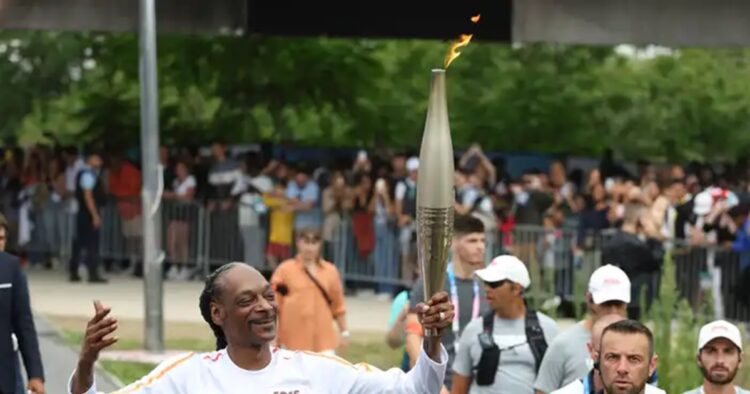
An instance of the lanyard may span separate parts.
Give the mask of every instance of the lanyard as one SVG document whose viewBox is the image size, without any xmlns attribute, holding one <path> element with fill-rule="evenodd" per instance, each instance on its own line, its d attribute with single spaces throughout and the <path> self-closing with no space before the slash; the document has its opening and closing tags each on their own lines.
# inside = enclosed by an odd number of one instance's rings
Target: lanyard
<svg viewBox="0 0 750 394">
<path fill-rule="evenodd" d="M 583 379 L 584 393 L 585 394 L 596 394 L 594 385 L 593 383 L 594 375 L 596 371 L 592 369 L 590 373 Z"/>
<path fill-rule="evenodd" d="M 452 330 L 454 334 L 454 339 L 456 346 L 459 339 L 460 324 L 459 321 L 459 299 L 455 276 L 452 262 L 448 265 L 447 274 L 451 295 L 451 300 L 454 306 L 455 313 L 452 325 Z M 475 279 L 473 282 L 473 292 L 474 294 L 472 310 L 472 316 L 471 321 L 479 317 L 480 309 L 480 294 L 479 285 Z"/>
</svg>

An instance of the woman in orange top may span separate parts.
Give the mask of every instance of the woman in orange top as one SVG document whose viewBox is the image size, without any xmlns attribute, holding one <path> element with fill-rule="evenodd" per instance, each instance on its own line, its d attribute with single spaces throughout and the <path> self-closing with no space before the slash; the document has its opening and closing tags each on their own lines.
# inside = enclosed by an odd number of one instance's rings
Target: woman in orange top
<svg viewBox="0 0 750 394">
<path fill-rule="evenodd" d="M 345 312 L 345 302 L 340 275 L 335 265 L 321 259 L 321 235 L 317 230 L 305 229 L 298 232 L 297 243 L 298 255 L 294 258 L 283 262 L 272 275 L 271 282 L 277 293 L 279 324 L 277 340 L 280 347 L 292 350 L 302 350 L 333 354 L 337 348 L 345 349 L 348 345 L 349 333 L 346 327 Z M 333 320 L 337 323 L 340 334 L 337 334 L 333 326 Z"/>
</svg>

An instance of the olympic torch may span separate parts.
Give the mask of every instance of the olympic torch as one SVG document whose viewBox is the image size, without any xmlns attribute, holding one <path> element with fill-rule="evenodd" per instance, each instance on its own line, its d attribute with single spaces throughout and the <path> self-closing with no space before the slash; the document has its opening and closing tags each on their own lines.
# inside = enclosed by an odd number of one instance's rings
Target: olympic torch
<svg viewBox="0 0 750 394">
<path fill-rule="evenodd" d="M 430 96 L 424 132 L 421 146 L 419 171 L 417 185 L 417 210 L 416 221 L 418 261 L 421 269 L 425 300 L 429 300 L 436 293 L 443 290 L 447 265 L 449 249 L 452 241 L 454 209 L 454 161 L 446 98 L 445 69 L 433 69 Z M 434 330 L 425 330 L 425 337 L 435 337 L 438 333 Z"/>
</svg>

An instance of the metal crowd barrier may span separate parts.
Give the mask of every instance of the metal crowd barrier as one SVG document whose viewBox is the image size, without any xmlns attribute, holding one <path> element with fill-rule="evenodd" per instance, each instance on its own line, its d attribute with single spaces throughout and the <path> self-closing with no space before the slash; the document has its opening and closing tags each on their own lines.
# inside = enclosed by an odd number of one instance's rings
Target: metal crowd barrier
<svg viewBox="0 0 750 394">
<path fill-rule="evenodd" d="M 268 233 L 268 219 L 263 215 L 248 223 L 247 218 L 248 207 L 241 205 L 226 206 L 165 200 L 161 208 L 162 242 L 168 261 L 186 264 L 203 277 L 213 267 L 232 261 L 244 261 L 261 269 L 265 268 L 265 240 Z M 601 232 L 579 241 L 577 229 L 546 229 L 536 226 L 517 226 L 511 233 L 487 232 L 488 257 L 510 252 L 528 264 L 533 284 L 530 295 L 537 303 L 555 298 L 582 306 L 590 273 L 602 264 L 602 247 L 611 233 Z M 750 268 L 743 273 L 740 267 L 745 264 L 750 267 L 750 254 L 741 254 L 719 248 L 705 248 L 677 245 L 672 250 L 679 293 L 697 310 L 709 300 L 712 315 L 739 321 L 750 321 Z M 324 257 L 336 264 L 348 288 L 373 288 L 378 292 L 390 293 L 412 285 L 412 280 L 403 276 L 399 230 L 393 222 L 373 223 L 372 243 L 359 245 L 352 217 L 344 215 L 332 238 L 324 243 Z M 32 260 L 54 257 L 65 267 L 70 256 L 75 228 L 75 218 L 70 201 L 43 204 L 28 214 L 32 224 L 31 239 L 21 247 Z M 138 234 L 125 236 L 127 225 L 120 214 L 116 200 L 102 206 L 102 223 L 99 255 L 104 259 L 136 261 L 140 255 Z"/>
<path fill-rule="evenodd" d="M 358 245 L 353 229 L 352 219 L 344 216 L 339 226 L 335 229 L 330 249 L 330 256 L 325 256 L 336 264 L 342 276 L 348 283 L 350 287 L 370 287 L 381 293 L 391 293 L 401 287 L 410 287 L 413 283 L 406 279 L 402 278 L 401 259 L 398 241 L 398 230 L 393 223 L 373 224 L 374 245 L 369 253 L 362 253 L 363 246 Z"/>
<path fill-rule="evenodd" d="M 161 234 L 163 247 L 167 261 L 194 267 L 198 269 L 205 265 L 205 211 L 201 205 L 192 201 L 163 200 L 161 208 Z"/>
</svg>

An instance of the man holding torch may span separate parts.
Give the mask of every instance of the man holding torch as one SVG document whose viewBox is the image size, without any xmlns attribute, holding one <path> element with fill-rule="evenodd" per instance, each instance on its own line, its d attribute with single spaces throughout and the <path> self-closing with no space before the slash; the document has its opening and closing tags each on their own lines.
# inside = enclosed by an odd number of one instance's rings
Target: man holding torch
<svg viewBox="0 0 750 394">
<path fill-rule="evenodd" d="M 278 307 L 273 288 L 259 271 L 243 263 L 229 263 L 219 268 L 207 278 L 199 303 L 201 313 L 216 337 L 217 350 L 213 352 L 183 354 L 163 362 L 153 372 L 118 392 L 136 394 L 270 393 L 375 393 L 434 394 L 440 391 L 447 366 L 447 354 L 441 344 L 439 335 L 425 339 L 423 351 L 415 368 L 406 373 L 396 368 L 383 372 L 365 364 L 353 365 L 337 357 L 305 352 L 295 352 L 270 346 L 276 337 Z M 94 365 L 101 351 L 116 342 L 117 319 L 111 316 L 109 308 L 96 301 L 94 305 L 95 315 L 88 323 L 77 367 L 71 378 L 66 392 L 73 394 L 97 394 L 94 377 Z M 453 318 L 453 309 L 447 294 L 441 291 L 419 306 L 420 321 L 425 329 L 438 332 L 449 325 Z"/>
</svg>

